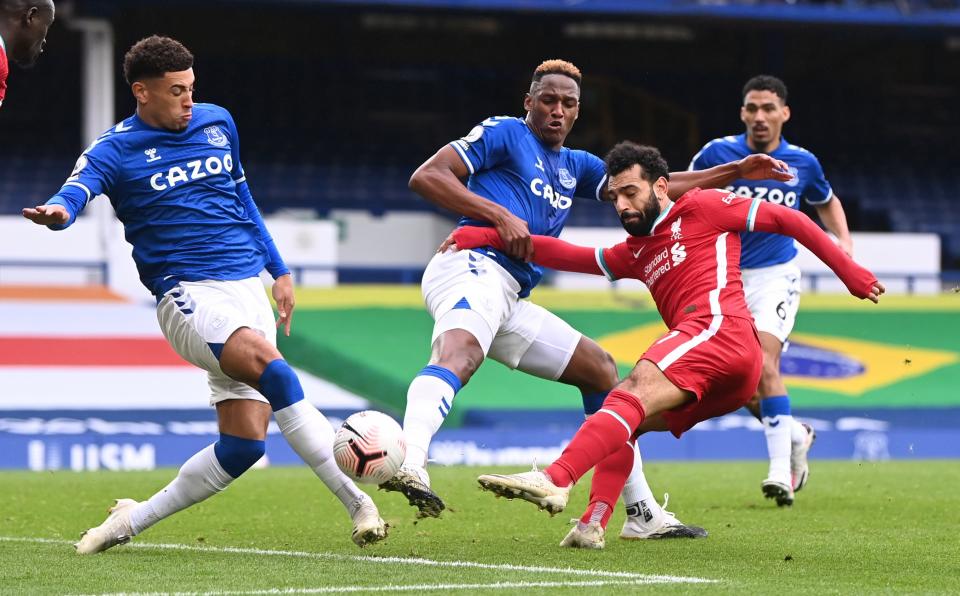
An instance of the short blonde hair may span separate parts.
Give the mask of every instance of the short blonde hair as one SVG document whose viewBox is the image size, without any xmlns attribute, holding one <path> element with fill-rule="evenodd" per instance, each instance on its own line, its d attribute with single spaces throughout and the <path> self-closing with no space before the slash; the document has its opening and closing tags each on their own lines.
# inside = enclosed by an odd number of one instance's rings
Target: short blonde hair
<svg viewBox="0 0 960 596">
<path fill-rule="evenodd" d="M 580 69 L 572 63 L 561 59 L 551 59 L 543 62 L 535 69 L 531 83 L 538 83 L 544 76 L 552 74 L 558 74 L 566 76 L 576 81 L 578 88 L 581 84 L 582 76 Z"/>
</svg>

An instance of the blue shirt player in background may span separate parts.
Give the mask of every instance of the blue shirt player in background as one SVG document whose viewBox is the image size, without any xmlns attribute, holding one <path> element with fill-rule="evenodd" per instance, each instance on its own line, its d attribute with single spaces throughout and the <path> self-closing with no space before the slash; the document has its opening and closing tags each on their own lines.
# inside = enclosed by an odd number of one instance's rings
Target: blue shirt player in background
<svg viewBox="0 0 960 596">
<path fill-rule="evenodd" d="M 741 259 L 742 277 L 748 304 L 759 331 L 764 355 L 764 362 L 757 398 L 748 407 L 763 422 L 770 460 L 769 475 L 762 483 L 762 491 L 767 498 L 774 498 L 779 506 L 792 505 L 795 491 L 799 491 L 806 483 L 809 473 L 807 454 L 815 436 L 812 428 L 792 419 L 789 398 L 780 373 L 780 356 L 795 322 L 801 289 L 799 268 L 793 263 L 798 251 L 792 238 L 775 234 L 754 232 L 743 234 Z M 780 133 L 791 115 L 785 84 L 776 77 L 760 75 L 750 79 L 743 88 L 740 116 L 746 127 L 746 133 L 712 140 L 693 158 L 689 170 L 700 170 L 754 153 L 761 152 L 786 162 L 793 177 L 785 182 L 737 180 L 725 188 L 741 196 L 758 198 L 799 210 L 801 199 L 814 206 L 826 229 L 836 236 L 843 251 L 852 255 L 852 242 L 843 208 L 826 179 L 819 161 L 810 151 L 786 141 Z"/>
<path fill-rule="evenodd" d="M 212 104 L 194 103 L 193 55 L 180 43 L 167 37 L 151 36 L 133 45 L 124 58 L 124 73 L 138 104 L 136 113 L 105 132 L 84 151 L 62 189 L 44 205 L 22 210 L 24 217 L 58 231 L 68 227 L 87 204 L 101 193 L 107 195 L 125 229 L 142 282 L 156 296 L 159 325 L 168 342 L 184 359 L 207 371 L 220 432 L 219 440 L 188 459 L 172 482 L 144 502 L 120 498 L 101 525 L 86 531 L 75 546 L 79 554 L 93 554 L 125 542 L 162 519 L 218 493 L 262 457 L 271 412 L 286 440 L 344 505 L 353 520 L 353 541 L 360 546 L 385 538 L 386 528 L 373 501 L 339 470 L 332 456 L 334 432 L 329 422 L 304 396 L 298 377 L 276 348 L 276 330 L 281 324 L 289 335 L 294 299 L 291 277 L 252 198 L 241 164 L 237 130 L 229 111 Z M 275 279 L 272 292 L 281 315 L 276 324 L 259 275 L 265 267 Z"/>
<path fill-rule="evenodd" d="M 411 177 L 410 188 L 431 202 L 461 215 L 460 225 L 494 226 L 505 243 L 503 252 L 490 247 L 436 254 L 425 270 L 421 286 L 425 303 L 435 322 L 431 339 L 432 353 L 429 364 L 416 375 L 409 386 L 404 422 L 408 453 L 399 474 L 380 487 L 402 492 L 423 516 L 439 516 L 445 505 L 432 489 L 426 468 L 429 443 L 452 408 L 455 396 L 488 356 L 509 367 L 535 376 L 572 385 L 580 390 L 588 415 L 598 410 L 607 392 L 618 382 L 618 370 L 609 354 L 556 315 L 525 299 L 540 280 L 543 269 L 529 262 L 532 252 L 531 234 L 558 236 L 577 197 L 600 201 L 607 187 L 604 162 L 592 153 L 563 146 L 580 112 L 581 71 L 564 60 L 547 60 L 536 68 L 523 104 L 526 117 L 490 117 L 473 128 L 465 137 L 451 142 L 422 164 Z M 737 178 L 774 176 L 785 165 L 765 155 L 757 155 L 705 171 L 670 174 L 673 199 L 694 186 L 719 187 Z M 648 505 L 639 508 L 623 530 L 632 538 L 690 536 L 690 530 L 651 499 Z M 625 452 L 609 463 L 636 470 L 627 486 L 642 487 L 638 494 L 650 494 L 634 451 L 624 443 Z"/>
</svg>

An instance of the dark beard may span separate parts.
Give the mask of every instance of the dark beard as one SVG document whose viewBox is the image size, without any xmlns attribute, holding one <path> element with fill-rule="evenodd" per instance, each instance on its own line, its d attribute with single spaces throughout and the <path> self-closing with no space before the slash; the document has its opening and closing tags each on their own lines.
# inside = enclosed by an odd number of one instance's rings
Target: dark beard
<svg viewBox="0 0 960 596">
<path fill-rule="evenodd" d="M 661 210 L 659 202 L 651 189 L 649 202 L 642 212 L 638 211 L 625 211 L 620 214 L 621 223 L 624 229 L 632 236 L 645 236 L 649 235 L 654 222 L 660 214 Z M 632 217 L 640 217 L 635 221 L 627 221 L 625 220 Z"/>
</svg>

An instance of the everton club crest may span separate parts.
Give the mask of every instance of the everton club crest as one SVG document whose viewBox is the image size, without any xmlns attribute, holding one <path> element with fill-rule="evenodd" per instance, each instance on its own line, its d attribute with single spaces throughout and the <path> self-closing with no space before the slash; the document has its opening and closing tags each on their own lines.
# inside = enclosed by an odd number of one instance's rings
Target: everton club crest
<svg viewBox="0 0 960 596">
<path fill-rule="evenodd" d="M 219 147 L 225 146 L 228 142 L 228 138 L 226 137 L 218 126 L 210 126 L 203 129 L 207 137 L 207 141 L 212 145 Z"/>
</svg>

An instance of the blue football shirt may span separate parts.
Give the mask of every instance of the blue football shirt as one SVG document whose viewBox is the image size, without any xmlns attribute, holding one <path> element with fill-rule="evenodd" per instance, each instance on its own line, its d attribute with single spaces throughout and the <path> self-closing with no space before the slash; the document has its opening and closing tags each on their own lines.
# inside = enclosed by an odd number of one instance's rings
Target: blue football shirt
<svg viewBox="0 0 960 596">
<path fill-rule="evenodd" d="M 725 188 L 741 197 L 757 198 L 794 209 L 800 209 L 800 198 L 813 205 L 824 204 L 831 199 L 833 192 L 815 155 L 802 147 L 791 144 L 781 137 L 779 147 L 769 155 L 787 163 L 794 178 L 785 182 L 769 180 L 737 180 Z M 766 267 L 788 262 L 796 256 L 797 248 L 794 239 L 782 235 L 760 232 L 742 233 L 741 268 L 746 269 Z M 692 159 L 689 170 L 700 170 L 743 158 L 755 152 L 748 147 L 745 133 L 737 136 L 729 136 L 715 139 L 706 144 Z"/>
<path fill-rule="evenodd" d="M 142 283 L 158 298 L 180 281 L 235 280 L 256 276 L 266 267 L 276 277 L 287 272 L 249 192 L 239 157 L 239 139 L 233 119 L 227 110 L 214 104 L 194 104 L 191 121 L 184 131 L 173 131 L 151 127 L 136 115 L 127 118 L 103 134 L 84 151 L 67 181 L 48 203 L 64 205 L 70 214 L 70 222 L 55 229 L 67 228 L 90 200 L 103 193 L 108 196 L 125 231 Z"/>
<path fill-rule="evenodd" d="M 564 148 L 556 151 L 543 143 L 529 128 L 523 119 L 512 117 L 490 117 L 472 129 L 468 135 L 449 144 L 456 150 L 469 171 L 468 188 L 473 192 L 503 206 L 513 214 L 527 222 L 531 234 L 558 237 L 575 198 L 601 199 L 606 178 L 604 161 L 589 152 Z M 521 287 L 519 297 L 526 297 L 542 278 L 543 270 L 539 266 L 513 259 L 500 251 L 487 247 L 476 251 L 493 258 L 518 281 Z M 491 226 L 489 222 L 462 217 L 458 225 Z"/>
</svg>

